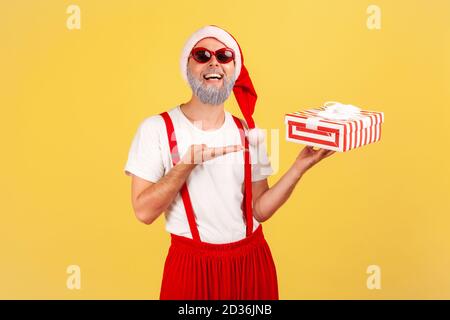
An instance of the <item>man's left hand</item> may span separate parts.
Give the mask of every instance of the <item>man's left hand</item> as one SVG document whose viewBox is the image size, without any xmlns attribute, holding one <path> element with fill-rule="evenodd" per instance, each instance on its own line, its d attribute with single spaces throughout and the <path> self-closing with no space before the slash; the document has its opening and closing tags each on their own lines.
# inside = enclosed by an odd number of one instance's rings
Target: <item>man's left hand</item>
<svg viewBox="0 0 450 320">
<path fill-rule="evenodd" d="M 299 171 L 302 175 L 304 173 L 320 161 L 325 158 L 335 153 L 335 151 L 323 149 L 314 150 L 313 146 L 307 146 L 302 149 L 300 153 L 297 157 L 294 165 Z"/>
</svg>

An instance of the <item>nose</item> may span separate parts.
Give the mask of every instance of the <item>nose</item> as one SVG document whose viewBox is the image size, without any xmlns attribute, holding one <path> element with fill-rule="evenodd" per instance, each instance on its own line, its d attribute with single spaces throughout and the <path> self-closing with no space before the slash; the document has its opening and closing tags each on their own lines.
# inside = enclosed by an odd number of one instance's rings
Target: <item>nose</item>
<svg viewBox="0 0 450 320">
<path fill-rule="evenodd" d="M 215 55 L 212 55 L 211 60 L 209 62 L 209 66 L 219 66 L 219 64 L 217 60 Z"/>
</svg>

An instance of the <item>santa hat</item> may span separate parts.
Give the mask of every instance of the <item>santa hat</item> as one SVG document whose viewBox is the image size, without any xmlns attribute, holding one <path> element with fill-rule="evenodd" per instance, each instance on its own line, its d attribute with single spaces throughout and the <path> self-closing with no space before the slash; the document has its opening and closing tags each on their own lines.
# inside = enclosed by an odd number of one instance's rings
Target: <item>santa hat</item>
<svg viewBox="0 0 450 320">
<path fill-rule="evenodd" d="M 226 31 L 214 25 L 208 25 L 194 32 L 184 45 L 182 52 L 180 63 L 181 72 L 184 79 L 188 82 L 187 75 L 187 65 L 189 56 L 191 51 L 198 42 L 205 38 L 214 38 L 223 43 L 235 52 L 235 75 L 236 81 L 233 88 L 233 91 L 241 111 L 249 129 L 248 136 L 249 143 L 255 145 L 264 141 L 264 132 L 256 127 L 252 116 L 254 112 L 257 96 L 248 72 L 244 64 L 244 60 L 240 46 L 232 35 Z"/>
</svg>

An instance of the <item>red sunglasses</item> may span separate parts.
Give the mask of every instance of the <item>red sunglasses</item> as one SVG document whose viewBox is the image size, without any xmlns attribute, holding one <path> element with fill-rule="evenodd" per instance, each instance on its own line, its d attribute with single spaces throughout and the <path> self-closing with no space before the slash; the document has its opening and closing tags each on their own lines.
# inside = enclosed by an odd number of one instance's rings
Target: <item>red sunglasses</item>
<svg viewBox="0 0 450 320">
<path fill-rule="evenodd" d="M 213 55 L 215 55 L 218 62 L 222 64 L 225 64 L 230 62 L 235 59 L 235 54 L 233 50 L 230 48 L 222 48 L 218 50 L 214 51 L 209 50 L 203 47 L 197 47 L 193 49 L 192 48 L 191 55 L 197 63 L 207 63 L 211 59 Z"/>
</svg>

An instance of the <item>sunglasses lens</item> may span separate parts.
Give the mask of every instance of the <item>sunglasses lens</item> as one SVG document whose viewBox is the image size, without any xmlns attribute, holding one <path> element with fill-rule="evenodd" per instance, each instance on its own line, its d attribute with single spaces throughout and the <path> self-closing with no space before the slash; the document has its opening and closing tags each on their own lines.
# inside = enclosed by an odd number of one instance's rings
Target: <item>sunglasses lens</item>
<svg viewBox="0 0 450 320">
<path fill-rule="evenodd" d="M 234 54 L 231 50 L 224 48 L 225 49 L 221 49 L 216 52 L 216 56 L 217 60 L 221 63 L 227 63 L 233 60 L 234 58 Z"/>
<path fill-rule="evenodd" d="M 193 52 L 193 56 L 196 61 L 201 63 L 205 63 L 210 60 L 211 56 L 211 54 L 209 51 L 202 49 L 198 50 L 194 50 Z"/>
</svg>

